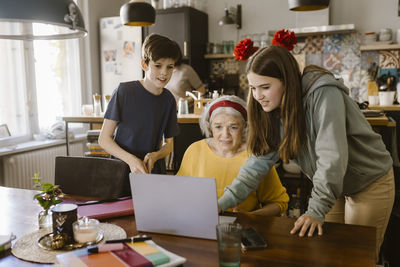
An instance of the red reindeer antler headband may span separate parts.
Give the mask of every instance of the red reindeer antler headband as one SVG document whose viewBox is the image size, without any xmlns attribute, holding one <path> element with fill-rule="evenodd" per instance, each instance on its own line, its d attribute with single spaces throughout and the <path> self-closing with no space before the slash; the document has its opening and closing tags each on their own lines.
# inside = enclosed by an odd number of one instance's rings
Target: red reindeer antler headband
<svg viewBox="0 0 400 267">
<path fill-rule="evenodd" d="M 246 38 L 246 39 L 239 41 L 239 42 L 235 47 L 233 52 L 236 60 L 243 61 L 245 61 L 258 50 L 258 47 L 254 47 L 253 44 L 254 44 L 252 40 L 250 38 Z"/>
<path fill-rule="evenodd" d="M 290 51 L 293 49 L 295 44 L 297 44 L 297 38 L 294 32 L 287 30 L 283 29 L 279 31 L 278 31 L 275 33 L 272 41 L 272 45 L 278 45 L 282 46 L 286 48 Z"/>
<path fill-rule="evenodd" d="M 240 41 L 235 47 L 233 52 L 236 60 L 245 61 L 257 51 L 260 48 L 253 46 L 253 41 L 249 38 Z M 293 49 L 295 44 L 297 44 L 297 38 L 294 32 L 287 30 L 283 29 L 275 33 L 272 41 L 272 45 L 278 45 L 282 46 L 286 48 L 290 51 Z"/>
</svg>

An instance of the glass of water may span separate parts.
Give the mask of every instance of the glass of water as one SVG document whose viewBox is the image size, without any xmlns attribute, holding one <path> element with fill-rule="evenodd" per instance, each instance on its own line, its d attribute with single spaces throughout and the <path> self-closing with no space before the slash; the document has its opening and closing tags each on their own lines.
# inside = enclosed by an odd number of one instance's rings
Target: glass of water
<svg viewBox="0 0 400 267">
<path fill-rule="evenodd" d="M 218 244 L 219 264 L 223 267 L 240 267 L 241 245 L 241 236 L 242 226 L 237 223 L 223 223 L 217 225 L 216 228 Z"/>
</svg>

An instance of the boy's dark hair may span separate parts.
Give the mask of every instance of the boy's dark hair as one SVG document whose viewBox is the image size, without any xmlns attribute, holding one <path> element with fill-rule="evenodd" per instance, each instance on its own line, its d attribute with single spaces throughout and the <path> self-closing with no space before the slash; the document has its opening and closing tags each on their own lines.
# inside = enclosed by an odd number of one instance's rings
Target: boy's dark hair
<svg viewBox="0 0 400 267">
<path fill-rule="evenodd" d="M 162 58 L 170 58 L 174 60 L 176 64 L 181 62 L 182 58 L 182 54 L 179 45 L 174 41 L 164 36 L 153 33 L 146 37 L 143 44 L 142 49 L 142 58 L 147 65 L 151 60 L 156 61 Z"/>
</svg>

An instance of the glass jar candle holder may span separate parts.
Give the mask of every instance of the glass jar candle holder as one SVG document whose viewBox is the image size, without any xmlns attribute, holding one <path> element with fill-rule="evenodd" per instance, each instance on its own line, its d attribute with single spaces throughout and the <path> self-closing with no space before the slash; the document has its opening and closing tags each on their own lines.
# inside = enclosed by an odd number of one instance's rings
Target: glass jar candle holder
<svg viewBox="0 0 400 267">
<path fill-rule="evenodd" d="M 95 242 L 99 233 L 99 221 L 95 219 L 90 219 L 86 217 L 83 217 L 83 218 L 73 223 L 73 226 L 74 240 L 79 243 L 86 243 Z"/>
</svg>

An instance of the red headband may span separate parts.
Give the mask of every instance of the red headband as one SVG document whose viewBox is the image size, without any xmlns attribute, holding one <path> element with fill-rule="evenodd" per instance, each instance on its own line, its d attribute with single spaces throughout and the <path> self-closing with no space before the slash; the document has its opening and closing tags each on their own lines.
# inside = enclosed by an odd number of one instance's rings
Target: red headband
<svg viewBox="0 0 400 267">
<path fill-rule="evenodd" d="M 247 120 L 247 112 L 246 110 L 241 104 L 227 100 L 222 100 L 212 105 L 209 110 L 209 116 L 211 117 L 212 114 L 214 110 L 220 107 L 230 107 L 240 112 L 244 119 Z"/>
</svg>

